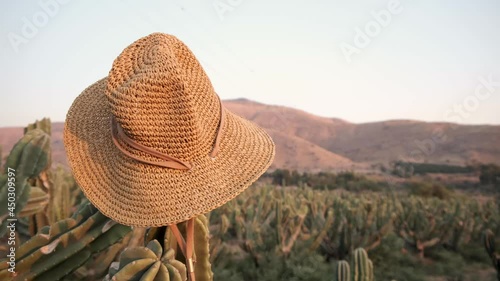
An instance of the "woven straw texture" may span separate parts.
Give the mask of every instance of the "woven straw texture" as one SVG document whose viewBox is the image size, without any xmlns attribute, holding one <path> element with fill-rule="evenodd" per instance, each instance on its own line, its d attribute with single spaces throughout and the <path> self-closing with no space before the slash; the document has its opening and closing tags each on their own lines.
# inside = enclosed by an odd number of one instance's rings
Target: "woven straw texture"
<svg viewBox="0 0 500 281">
<path fill-rule="evenodd" d="M 141 227 L 166 225 L 187 220 L 197 215 L 209 212 L 237 196 L 267 170 L 274 158 L 274 143 L 263 129 L 223 108 L 225 116 L 222 128 L 219 151 L 214 159 L 209 156 L 214 144 L 219 125 L 221 105 L 208 77 L 190 50 L 174 36 L 159 33 L 155 33 L 138 40 L 126 48 L 116 59 L 108 76 L 92 85 L 76 98 L 67 115 L 64 131 L 64 142 L 70 166 L 78 183 L 86 196 L 103 214 L 122 224 Z M 113 115 L 128 137 L 139 143 L 192 164 L 194 168 L 187 170 L 173 169 L 143 163 L 127 156 L 114 145 L 112 138 L 111 120 Z M 153 161 L 159 161 L 156 157 L 130 147 L 124 142 L 119 143 L 131 154 Z"/>
</svg>

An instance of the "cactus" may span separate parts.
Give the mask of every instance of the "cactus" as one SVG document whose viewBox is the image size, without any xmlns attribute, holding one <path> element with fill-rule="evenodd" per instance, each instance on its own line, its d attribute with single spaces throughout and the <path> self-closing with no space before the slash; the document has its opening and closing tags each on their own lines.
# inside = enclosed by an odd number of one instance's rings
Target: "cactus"
<svg viewBox="0 0 500 281">
<path fill-rule="evenodd" d="M 304 221 L 309 211 L 308 207 L 305 203 L 304 198 L 299 197 L 295 197 L 282 189 L 277 192 L 276 205 L 275 209 L 276 213 L 277 235 L 277 241 L 281 253 L 286 257 L 289 255 L 300 234 L 301 234 Z"/>
<path fill-rule="evenodd" d="M 374 281 L 373 265 L 371 260 L 369 259 L 366 251 L 362 248 L 357 248 L 353 253 L 353 264 L 354 270 L 353 281 Z M 350 281 L 350 273 L 351 273 L 349 264 L 346 260 L 342 260 L 337 263 L 336 273 L 334 280 L 337 281 Z"/>
<path fill-rule="evenodd" d="M 104 280 L 164 280 L 181 281 L 186 280 L 186 269 L 185 265 L 175 259 L 175 252 L 172 248 L 164 252 L 162 247 L 157 240 L 151 240 L 146 247 L 134 247 L 125 249 L 121 254 L 118 262 L 112 264 L 107 275 Z"/>
<path fill-rule="evenodd" d="M 25 206 L 18 215 L 20 216 L 18 217 L 27 217 L 37 213 L 41 211 L 46 207 L 49 202 L 49 198 L 48 194 L 43 191 L 38 187 L 31 187 L 29 195 L 29 197 Z"/>
<path fill-rule="evenodd" d="M 92 256 L 92 257 L 85 265 L 80 267 L 70 275 L 66 276 L 63 280 L 102 280 L 108 272 L 109 268 L 113 262 L 119 258 L 119 254 L 126 248 L 130 241 L 133 236 L 133 232 L 132 231 L 125 235 L 121 241 L 112 245 L 106 249 Z"/>
<path fill-rule="evenodd" d="M 29 230 L 30 237 L 34 235 L 43 227 L 54 223 L 70 216 L 75 210 L 73 209 L 83 196 L 80 190 L 76 184 L 71 174 L 60 166 L 51 170 L 51 159 L 50 146 L 49 144 L 47 159 L 47 167 L 39 173 L 39 175 L 29 180 L 31 185 L 38 188 L 37 193 L 39 198 L 43 196 L 41 192 L 46 193 L 47 202 L 36 201 L 33 197 L 33 203 L 37 202 L 36 206 L 31 206 L 31 213 L 28 220 Z M 24 130 L 25 135 L 34 130 L 43 130 L 49 137 L 51 133 L 51 124 L 50 119 L 45 118 L 28 125 Z"/>
<path fill-rule="evenodd" d="M 49 178 L 49 185 L 48 192 L 50 195 L 50 200 L 49 207 L 46 211 L 46 215 L 49 223 L 52 223 L 68 217 L 74 212 L 73 207 L 78 204 L 81 199 L 81 191 L 70 173 L 60 166 L 59 166 L 50 171 Z"/>
<path fill-rule="evenodd" d="M 228 230 L 230 226 L 230 222 L 228 216 L 224 213 L 219 216 L 219 221 L 210 225 L 210 229 L 209 233 L 211 234 L 209 243 L 210 249 L 210 262 L 213 263 L 219 257 L 223 255 L 226 249 L 226 245 L 224 240 L 224 236 L 226 235 Z M 210 218 L 207 219 L 210 221 Z M 209 215 L 213 213 L 209 213 Z"/>
<path fill-rule="evenodd" d="M 477 224 L 477 222 L 474 218 L 475 214 L 477 211 L 478 206 L 477 202 L 472 203 L 460 201 L 457 200 L 449 204 L 454 205 L 454 211 L 448 213 L 444 215 L 446 216 L 445 220 L 448 220 L 451 228 L 451 232 L 447 242 L 444 245 L 446 248 L 458 252 L 462 244 L 468 244 L 471 240 L 473 233 L 479 225 L 482 229 L 482 224 Z"/>
<path fill-rule="evenodd" d="M 384 236 L 388 234 L 391 229 L 394 218 L 393 207 L 391 203 L 381 197 L 377 197 L 369 199 L 365 198 L 355 198 L 344 196 L 334 200 L 328 208 L 323 207 L 313 206 L 318 203 L 310 203 L 310 207 L 313 215 L 306 224 L 313 234 L 314 239 L 309 248 L 312 252 L 320 247 L 321 252 L 325 255 L 327 260 L 334 259 L 340 260 L 345 258 L 356 248 L 361 247 L 370 250 L 378 246 Z"/>
<path fill-rule="evenodd" d="M 47 164 L 46 168 L 41 171 L 37 176 L 30 179 L 29 182 L 31 186 L 37 187 L 43 192 L 48 194 L 49 190 L 50 178 L 50 169 L 52 160 L 50 144 L 51 126 L 50 118 L 44 118 L 39 121 L 37 120 L 33 123 L 24 128 L 24 134 L 28 134 L 30 132 L 34 130 L 41 130 L 46 133 L 49 137 L 48 147 L 47 152 Z M 45 206 L 35 212 L 33 212 L 31 216 L 28 217 L 30 236 L 35 235 L 41 228 L 50 224 L 57 221 L 49 221 L 45 212 Z M 48 204 L 52 207 L 54 205 Z M 48 197 L 50 201 L 50 196 L 48 196 Z"/>
<path fill-rule="evenodd" d="M 367 253 L 363 248 L 359 248 L 354 251 L 354 281 L 373 281 L 374 278 L 373 273 L 373 265 L 371 261 L 368 257 Z"/>
<path fill-rule="evenodd" d="M 194 243 L 194 257 L 196 261 L 194 265 L 194 269 L 197 281 L 213 281 L 213 275 L 210 260 L 208 220 L 205 215 L 199 215 L 195 220 Z M 178 251 L 178 246 L 172 232 L 168 226 L 166 227 L 160 227 L 150 228 L 145 235 L 145 243 L 150 243 L 153 241 L 161 241 L 160 247 L 163 249 L 164 255 L 168 255 L 168 259 L 162 258 L 162 262 L 165 264 L 171 264 L 178 269 L 182 266 L 184 270 L 180 272 L 184 280 L 186 279 L 185 266 L 186 261 L 181 251 Z M 186 236 L 186 223 L 185 222 L 177 224 L 182 235 Z M 111 273 L 114 273 L 110 270 L 110 277 L 112 277 Z"/>
<path fill-rule="evenodd" d="M 448 203 L 435 199 L 431 199 L 424 202 L 422 198 L 415 199 L 414 197 L 400 201 L 398 214 L 395 223 L 396 232 L 405 242 L 407 246 L 417 251 L 420 258 L 424 258 L 425 249 L 438 245 L 446 240 L 452 228 L 453 220 Z"/>
<path fill-rule="evenodd" d="M 350 267 L 348 262 L 343 260 L 341 262 L 340 260 L 337 264 L 336 272 L 334 280 L 337 281 L 351 281 L 350 274 Z"/>
<path fill-rule="evenodd" d="M 15 144 L 8 157 L 6 162 L 4 174 L 0 175 L 0 219 L 1 223 L 0 230 L 0 237 L 4 235 L 6 231 L 7 218 L 17 217 L 29 200 L 31 187 L 29 180 L 38 176 L 40 172 L 46 168 L 48 159 L 48 154 L 50 137 L 41 130 L 36 129 L 29 132 Z M 11 189 L 15 185 L 15 208 L 8 209 L 8 200 L 9 186 Z M 10 181 L 11 178 L 15 178 L 15 182 Z M 30 208 L 36 208 L 33 204 Z"/>
<path fill-rule="evenodd" d="M 82 205 L 76 213 L 70 218 L 56 222 L 50 226 L 43 227 L 40 232 L 18 248 L 17 253 L 16 275 L 11 275 L 7 268 L 8 264 L 6 259 L 0 261 L 0 279 L 4 280 L 10 277 L 14 280 L 58 280 L 69 274 L 88 261 L 92 254 L 100 252 L 123 238 L 132 228 L 118 224 L 102 215 L 96 208 L 88 203 Z"/>
<path fill-rule="evenodd" d="M 234 222 L 230 231 L 236 233 L 234 239 L 238 242 L 239 248 L 245 253 L 249 255 L 257 267 L 262 261 L 262 257 L 261 253 L 267 251 L 274 250 L 277 244 L 277 240 L 274 232 L 276 228 L 271 227 L 271 223 L 275 221 L 276 216 L 275 207 L 275 203 L 271 188 L 263 188 L 254 192 L 250 198 L 243 198 L 239 197 L 228 205 L 231 207 L 230 220 Z"/>
<path fill-rule="evenodd" d="M 493 265 L 495 268 L 497 272 L 497 277 L 499 281 L 500 281 L 500 252 L 499 254 L 496 250 L 496 246 L 495 239 L 493 232 L 490 230 L 486 230 L 484 233 L 484 237 L 483 239 L 485 248 L 492 261 Z"/>
<path fill-rule="evenodd" d="M 37 120 L 33 123 L 32 124 L 28 124 L 28 126 L 24 128 L 24 134 L 25 134 L 32 130 L 37 129 L 44 131 L 46 134 L 51 135 L 51 122 L 49 118 L 43 118 L 43 119 L 39 121 Z"/>
</svg>

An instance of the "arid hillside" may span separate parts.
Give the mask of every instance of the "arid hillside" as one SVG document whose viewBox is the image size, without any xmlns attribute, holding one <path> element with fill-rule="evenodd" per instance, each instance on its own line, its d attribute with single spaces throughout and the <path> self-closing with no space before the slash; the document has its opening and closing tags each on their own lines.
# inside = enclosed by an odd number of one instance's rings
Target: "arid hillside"
<svg viewBox="0 0 500 281">
<path fill-rule="evenodd" d="M 500 126 L 459 125 L 448 123 L 433 123 L 405 120 L 397 120 L 358 124 L 351 123 L 340 119 L 319 117 L 300 110 L 281 106 L 267 105 L 243 99 L 224 101 L 225 106 L 234 113 L 251 120 L 266 129 L 276 143 L 276 158 L 271 168 L 284 168 L 305 171 L 335 171 L 352 169 L 356 170 L 365 169 L 375 163 L 386 163 L 399 160 L 405 161 L 463 165 L 476 162 L 493 163 L 500 164 Z M 55 122 L 52 129 L 53 155 L 54 161 L 66 165 L 66 161 L 62 141 L 63 122 Z M 0 128 L 0 143 L 5 154 L 23 133 L 22 128 Z"/>
</svg>

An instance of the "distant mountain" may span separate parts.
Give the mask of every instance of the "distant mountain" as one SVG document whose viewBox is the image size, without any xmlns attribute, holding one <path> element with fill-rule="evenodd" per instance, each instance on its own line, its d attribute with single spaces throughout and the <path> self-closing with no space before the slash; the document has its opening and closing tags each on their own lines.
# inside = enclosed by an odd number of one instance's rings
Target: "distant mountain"
<svg viewBox="0 0 500 281">
<path fill-rule="evenodd" d="M 256 123 L 268 131 L 276 144 L 276 158 L 271 168 L 284 168 L 305 171 L 335 171 L 351 169 L 357 170 L 364 169 L 375 163 L 388 163 L 395 160 L 462 165 L 475 162 L 493 163 L 500 164 L 500 126 L 472 125 L 462 125 L 447 123 L 433 123 L 405 120 L 401 120 L 356 124 L 339 119 L 316 116 L 303 111 L 281 106 L 267 105 L 244 99 L 224 101 L 224 105 L 233 112 Z M 67 165 L 62 140 L 63 122 L 53 123 L 52 136 L 53 161 Z M 22 136 L 23 128 L 6 127 L 0 129 L 0 142 L 4 152 L 10 150 L 15 142 Z"/>
<path fill-rule="evenodd" d="M 319 117 L 300 110 L 279 106 L 267 105 L 247 100 L 238 99 L 223 102 L 226 107 L 236 113 L 258 124 L 270 132 L 278 131 L 284 135 L 305 140 L 321 148 L 358 164 L 386 163 L 397 160 L 462 165 L 475 162 L 490 162 L 500 164 L 500 126 L 482 125 L 463 125 L 448 123 L 432 123 L 408 120 L 397 120 L 357 124 L 351 123 L 340 119 Z M 283 145 L 277 141 L 277 151 Z M 307 169 L 312 168 L 308 165 L 301 168 Z M 342 167 L 345 162 L 337 161 Z M 327 165 L 317 164 L 327 169 Z M 305 159 L 295 159 L 301 162 Z"/>
</svg>

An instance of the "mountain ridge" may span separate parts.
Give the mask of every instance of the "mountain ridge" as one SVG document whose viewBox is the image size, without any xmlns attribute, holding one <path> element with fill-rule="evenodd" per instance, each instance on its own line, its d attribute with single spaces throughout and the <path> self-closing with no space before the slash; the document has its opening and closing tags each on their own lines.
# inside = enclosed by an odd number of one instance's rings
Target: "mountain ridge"
<svg viewBox="0 0 500 281">
<path fill-rule="evenodd" d="M 341 119 L 317 116 L 302 110 L 281 106 L 265 104 L 246 99 L 223 100 L 224 106 L 232 112 L 257 124 L 266 130 L 272 137 L 276 144 L 276 157 L 271 169 L 282 168 L 303 171 L 333 171 L 366 169 L 371 165 L 379 163 L 386 164 L 397 160 L 443 164 L 464 165 L 478 162 L 500 164 L 500 125 L 466 125 L 443 122 L 429 122 L 413 120 L 391 120 L 362 123 L 352 123 Z M 53 161 L 67 165 L 62 139 L 64 123 L 54 121 L 52 131 Z M 2 127 L 0 131 L 0 144 L 5 154 L 23 134 L 23 127 Z"/>
</svg>

